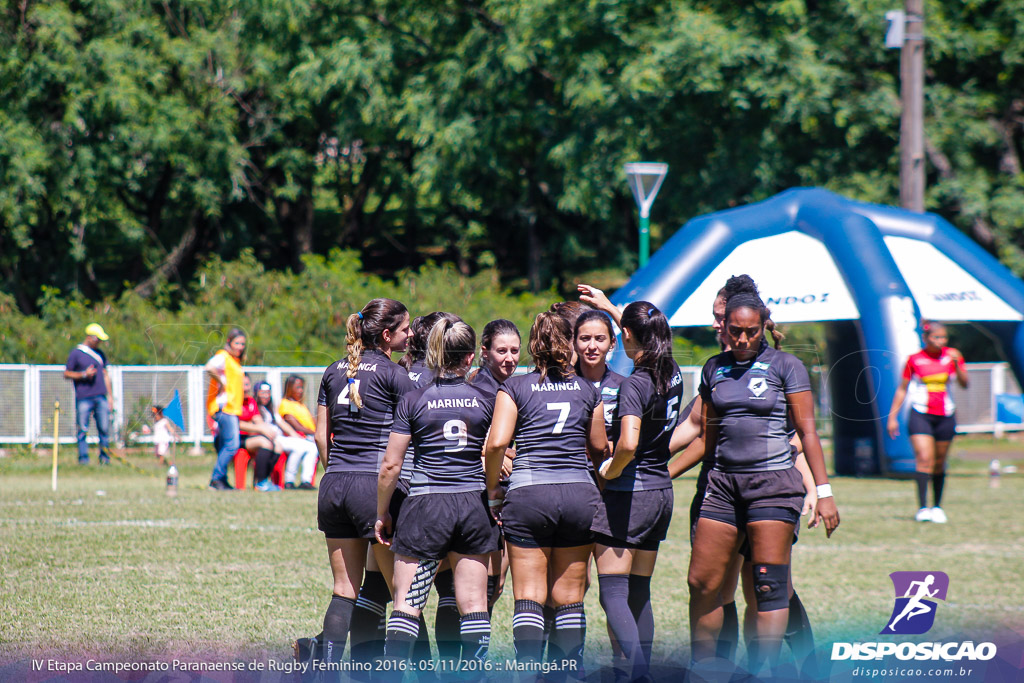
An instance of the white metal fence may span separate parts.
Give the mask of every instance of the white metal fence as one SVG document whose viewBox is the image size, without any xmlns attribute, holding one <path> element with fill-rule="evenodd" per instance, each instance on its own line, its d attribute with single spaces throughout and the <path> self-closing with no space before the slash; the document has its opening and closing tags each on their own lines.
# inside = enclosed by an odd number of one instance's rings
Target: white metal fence
<svg viewBox="0 0 1024 683">
<path fill-rule="evenodd" d="M 110 371 L 115 402 L 112 406 L 112 440 L 148 443 L 151 438 L 143 434 L 143 425 L 148 423 L 148 407 L 154 404 L 167 405 L 177 389 L 180 394 L 185 427 L 181 442 L 197 445 L 212 441 L 205 413 L 206 380 L 201 366 L 111 366 Z M 63 443 L 75 442 L 75 408 L 73 384 L 61 376 L 65 367 L 57 365 L 0 365 L 0 443 L 44 444 L 53 442 L 54 402 L 60 401 L 59 439 Z M 1000 433 L 1004 430 L 1023 429 L 1023 425 L 1003 425 L 996 422 L 996 394 L 1020 394 L 1020 388 L 1007 363 L 968 363 L 970 381 L 968 390 L 953 389 L 957 407 L 958 431 L 962 433 Z M 254 381 L 266 380 L 271 384 L 275 407 L 279 403 L 284 381 L 292 373 L 305 379 L 305 403 L 314 415 L 323 367 L 269 367 L 251 366 L 244 368 Z M 684 369 L 684 392 L 686 400 L 693 396 L 699 381 L 700 367 L 687 365 Z M 827 408 L 827 392 L 823 392 L 821 405 Z"/>
</svg>

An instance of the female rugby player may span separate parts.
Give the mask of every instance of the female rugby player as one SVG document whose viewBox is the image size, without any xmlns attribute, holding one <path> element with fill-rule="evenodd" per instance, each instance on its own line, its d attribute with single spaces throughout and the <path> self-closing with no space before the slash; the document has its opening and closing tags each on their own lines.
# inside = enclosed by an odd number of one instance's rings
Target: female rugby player
<svg viewBox="0 0 1024 683">
<path fill-rule="evenodd" d="M 961 387 L 968 388 L 968 376 L 963 357 L 957 349 L 945 346 L 948 336 L 944 324 L 926 321 L 923 325 L 925 346 L 923 350 L 909 357 L 905 365 L 902 381 L 894 397 L 887 426 L 891 439 L 899 435 L 898 414 L 910 389 L 911 402 L 908 429 L 916 460 L 916 478 L 919 507 L 915 519 L 920 522 L 947 523 L 947 516 L 941 507 L 947 456 L 956 428 L 955 405 L 946 386 L 954 373 Z M 927 490 L 929 477 L 933 483 L 934 507 L 927 507 Z"/>
<path fill-rule="evenodd" d="M 460 614 L 461 654 L 463 660 L 486 659 L 490 636 L 490 622 L 487 607 L 487 555 L 498 548 L 499 534 L 496 522 L 488 512 L 480 453 L 491 419 L 494 397 L 485 390 L 464 381 L 475 354 L 475 333 L 465 322 L 442 319 L 430 331 L 426 364 L 434 380 L 405 396 L 399 404 L 378 483 L 376 538 L 394 550 L 395 607 L 388 622 L 386 653 L 391 658 L 406 659 L 418 634 L 420 616 L 440 562 L 448 558 L 454 570 L 455 597 Z M 389 511 L 402 466 L 411 445 L 416 457 L 408 496 L 402 507 L 396 532 Z"/>
<path fill-rule="evenodd" d="M 318 527 L 325 535 L 334 581 L 334 594 L 324 618 L 324 659 L 329 662 L 340 660 L 349 630 L 358 592 L 362 583 L 368 545 L 373 537 L 376 518 L 377 479 L 393 420 L 395 407 L 402 396 L 416 387 L 405 370 L 391 360 L 391 353 L 405 349 L 409 332 L 409 315 L 404 305 L 396 300 L 380 298 L 371 301 L 359 312 L 349 316 L 347 323 L 347 357 L 331 364 L 324 372 L 319 392 L 315 439 L 324 469 L 318 496 Z M 388 549 L 374 550 L 385 579 L 390 579 L 392 560 Z M 403 493 L 393 497 L 394 515 L 404 497 Z"/>
<path fill-rule="evenodd" d="M 579 665 L 585 636 L 584 596 L 588 559 L 594 541 L 591 527 L 599 496 L 592 474 L 591 461 L 599 460 L 606 448 L 603 408 L 594 385 L 576 376 L 572 367 L 572 329 L 567 321 L 555 313 L 539 313 L 530 331 L 529 349 L 537 368 L 533 372 L 507 379 L 498 391 L 492 424 L 485 448 L 488 495 L 495 510 L 499 510 L 511 565 L 514 598 L 513 637 L 518 660 L 528 664 L 540 662 L 544 628 L 543 607 L 550 594 L 556 608 L 555 625 L 549 641 L 548 661 L 575 660 Z M 507 447 L 514 439 L 517 446 L 507 497 L 499 484 L 501 466 Z M 552 673 L 556 679 L 564 676 L 565 668 Z"/>
<path fill-rule="evenodd" d="M 600 474 L 606 481 L 593 526 L 601 603 L 617 642 L 630 667 L 629 680 L 641 679 L 649 671 L 654 632 L 654 622 L 650 599 L 650 585 L 660 543 L 665 538 L 671 518 L 673 503 L 672 483 L 668 473 L 669 443 L 678 418 L 683 388 L 681 372 L 671 356 L 672 341 L 667 319 L 652 303 L 640 301 L 628 304 L 621 317 L 623 349 L 634 362 L 634 373 L 623 381 L 619 392 L 614 455 L 601 465 Z"/>
<path fill-rule="evenodd" d="M 804 501 L 802 478 L 795 468 L 786 427 L 787 416 L 792 419 L 816 483 L 819 502 L 814 517 L 824 521 L 829 536 L 840 523 L 814 425 L 813 402 L 806 370 L 797 358 L 761 343 L 769 311 L 754 291 L 742 291 L 731 296 L 726 303 L 724 339 L 730 350 L 712 358 L 704 365 L 700 390 L 706 432 L 705 458 L 714 458 L 694 535 L 688 581 L 691 594 L 690 608 L 693 658 L 696 663 L 715 654 L 715 638 L 722 625 L 721 588 L 745 532 L 751 549 L 757 608 L 756 641 L 752 649 L 758 655 L 751 672 L 755 674 L 764 658 L 775 664 L 787 622 L 790 547 Z"/>
</svg>

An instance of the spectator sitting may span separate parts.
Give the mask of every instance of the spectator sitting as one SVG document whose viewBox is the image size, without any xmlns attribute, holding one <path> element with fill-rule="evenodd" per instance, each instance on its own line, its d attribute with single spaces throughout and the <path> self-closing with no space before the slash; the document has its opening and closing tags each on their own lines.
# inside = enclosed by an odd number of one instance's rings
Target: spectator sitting
<svg viewBox="0 0 1024 683">
<path fill-rule="evenodd" d="M 270 383 L 262 382 L 257 385 L 256 400 L 260 414 L 264 421 L 275 429 L 278 435 L 275 441 L 275 446 L 289 454 L 284 475 L 284 487 L 311 490 L 315 489 L 312 482 L 318 457 L 318 453 L 314 442 L 292 427 L 288 420 L 275 416 Z M 301 478 L 298 477 L 301 464 Z M 304 409 L 305 405 L 299 404 Z"/>
<path fill-rule="evenodd" d="M 263 420 L 252 392 L 251 378 L 246 374 L 243 380 L 244 395 L 239 425 L 242 445 L 255 459 L 254 472 L 255 488 L 260 491 L 280 491 L 280 487 L 272 482 L 269 477 L 276 460 L 274 441 L 278 434 L 272 425 Z M 244 488 L 244 480 L 235 482 L 236 488 Z"/>
</svg>

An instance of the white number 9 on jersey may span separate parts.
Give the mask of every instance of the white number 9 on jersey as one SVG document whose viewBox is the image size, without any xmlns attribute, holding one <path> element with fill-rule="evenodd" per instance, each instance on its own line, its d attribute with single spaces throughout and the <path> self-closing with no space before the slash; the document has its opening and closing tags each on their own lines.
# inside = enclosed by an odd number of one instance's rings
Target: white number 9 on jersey
<svg viewBox="0 0 1024 683">
<path fill-rule="evenodd" d="M 449 420 L 443 425 L 444 438 L 457 443 L 445 446 L 445 452 L 457 452 L 463 450 L 466 446 L 468 442 L 467 426 L 466 423 L 460 420 Z"/>
</svg>

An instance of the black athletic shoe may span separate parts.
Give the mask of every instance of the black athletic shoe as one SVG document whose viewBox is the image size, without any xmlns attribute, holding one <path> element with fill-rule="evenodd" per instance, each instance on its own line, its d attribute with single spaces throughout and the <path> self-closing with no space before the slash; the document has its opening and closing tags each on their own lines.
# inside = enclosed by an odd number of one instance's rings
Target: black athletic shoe
<svg viewBox="0 0 1024 683">
<path fill-rule="evenodd" d="M 293 644 L 293 654 L 294 658 L 297 663 L 305 663 L 308 665 L 305 672 L 299 676 L 302 683 L 312 683 L 322 678 L 319 672 L 315 670 L 313 662 L 318 661 L 323 659 L 323 648 L 322 631 L 319 635 L 311 638 L 299 638 Z"/>
<path fill-rule="evenodd" d="M 316 490 L 316 487 L 312 484 L 308 482 L 301 482 L 296 488 L 303 490 Z"/>
<path fill-rule="evenodd" d="M 290 482 L 286 482 L 283 487 L 284 489 L 288 490 L 295 489 L 296 487 L 294 483 Z"/>
<path fill-rule="evenodd" d="M 224 491 L 228 491 L 233 490 L 233 487 L 224 480 L 210 480 L 209 488 L 213 490 Z"/>
</svg>

